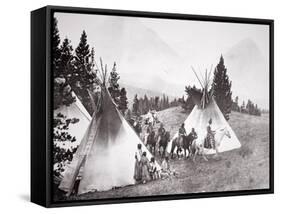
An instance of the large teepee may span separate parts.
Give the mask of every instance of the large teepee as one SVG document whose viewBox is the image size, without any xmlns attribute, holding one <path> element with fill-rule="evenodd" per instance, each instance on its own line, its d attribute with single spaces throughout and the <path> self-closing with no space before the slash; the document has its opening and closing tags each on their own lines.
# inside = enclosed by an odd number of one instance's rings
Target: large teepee
<svg viewBox="0 0 281 214">
<path fill-rule="evenodd" d="M 100 92 L 99 101 L 96 106 L 96 110 L 80 144 L 77 151 L 74 156 L 72 161 L 67 167 L 61 182 L 59 188 L 70 194 L 79 173 L 81 180 L 78 189 L 78 194 L 94 191 L 104 191 L 109 190 L 115 187 L 119 187 L 133 184 L 135 183 L 134 178 L 135 154 L 138 144 L 142 144 L 142 150 L 146 152 L 149 159 L 153 156 L 150 153 L 136 134 L 118 110 L 109 93 L 105 85 L 102 85 Z"/>
<path fill-rule="evenodd" d="M 225 119 L 216 102 L 211 91 L 208 90 L 210 83 L 210 76 L 211 70 L 208 75 L 206 70 L 204 79 L 200 80 L 193 68 L 193 70 L 202 88 L 201 92 L 191 89 L 189 94 L 192 98 L 195 104 L 193 109 L 187 118 L 184 123 L 187 133 L 191 132 L 191 129 L 194 128 L 197 133 L 198 138 L 204 138 L 207 134 L 207 129 L 208 121 L 212 118 L 212 129 L 215 130 L 223 128 L 227 128 L 232 138 L 224 137 L 218 149 L 219 152 L 227 151 L 241 147 L 241 145 L 236 135 Z M 168 145 L 167 150 L 169 153 L 171 150 L 171 145 L 172 140 L 179 136 L 177 132 Z M 205 149 L 206 153 L 209 154 L 215 153 L 215 149 Z"/>
</svg>

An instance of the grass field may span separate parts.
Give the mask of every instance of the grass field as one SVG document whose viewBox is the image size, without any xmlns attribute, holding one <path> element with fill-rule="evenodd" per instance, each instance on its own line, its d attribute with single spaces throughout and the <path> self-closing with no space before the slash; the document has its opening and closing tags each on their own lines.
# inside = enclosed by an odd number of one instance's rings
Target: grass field
<svg viewBox="0 0 281 214">
<path fill-rule="evenodd" d="M 247 115 L 234 112 L 231 115 L 230 124 L 242 144 L 241 148 L 227 152 L 221 153 L 219 159 L 214 159 L 210 157 L 207 163 L 200 156 L 195 164 L 190 160 L 171 160 L 171 167 L 178 172 L 178 176 L 163 180 L 152 181 L 146 184 L 142 184 L 120 188 L 104 192 L 89 193 L 78 196 L 71 196 L 68 200 L 79 200 L 105 198 L 119 198 L 137 196 L 143 196 L 187 193 L 208 192 L 257 189 L 269 188 L 269 118 L 267 114 L 260 117 Z M 159 120 L 164 123 L 166 129 L 171 131 L 172 136 L 175 134 L 180 124 L 186 119 L 187 115 L 180 107 L 175 107 L 159 112 Z"/>
</svg>

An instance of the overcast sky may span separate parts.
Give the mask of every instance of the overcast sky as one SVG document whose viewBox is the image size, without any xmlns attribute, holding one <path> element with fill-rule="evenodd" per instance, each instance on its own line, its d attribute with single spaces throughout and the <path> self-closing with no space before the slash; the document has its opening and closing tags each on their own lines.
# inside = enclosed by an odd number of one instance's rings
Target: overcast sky
<svg viewBox="0 0 281 214">
<path fill-rule="evenodd" d="M 129 84 L 135 83 L 135 77 L 147 76 L 148 78 L 153 79 L 155 74 L 161 76 L 163 82 L 168 82 L 174 85 L 177 84 L 180 88 L 188 82 L 198 84 L 190 68 L 192 66 L 201 71 L 217 64 L 221 54 L 226 54 L 232 51 L 233 47 L 238 46 L 234 52 L 239 51 L 256 55 L 250 51 L 258 52 L 254 59 L 262 59 L 264 69 L 255 69 L 256 74 L 259 75 L 264 83 L 265 88 L 257 98 L 257 102 L 264 107 L 268 107 L 268 90 L 264 94 L 263 91 L 268 89 L 269 45 L 269 27 L 264 25 L 225 23 L 178 20 L 124 17 L 64 13 L 55 13 L 55 16 L 58 20 L 58 26 L 61 38 L 69 37 L 74 48 L 77 46 L 82 31 L 86 30 L 88 37 L 88 43 L 95 47 L 96 57 L 102 57 L 109 64 L 113 64 L 116 60 L 121 78 Z M 245 88 L 241 89 L 234 71 L 233 72 L 235 94 L 241 95 L 245 100 L 249 93 L 243 97 Z M 250 92 L 260 89 L 254 81 L 249 83 Z M 230 68 L 242 67 L 236 61 L 229 62 Z M 245 50 L 238 45 L 243 41 L 247 41 L 245 46 L 252 46 Z M 144 84 L 149 80 L 139 80 L 138 85 L 150 87 Z M 180 89 L 175 89 L 175 93 Z M 138 60 L 134 58 L 143 58 Z M 232 71 L 229 71 L 231 77 Z M 135 72 L 133 76 L 131 72 Z"/>
</svg>

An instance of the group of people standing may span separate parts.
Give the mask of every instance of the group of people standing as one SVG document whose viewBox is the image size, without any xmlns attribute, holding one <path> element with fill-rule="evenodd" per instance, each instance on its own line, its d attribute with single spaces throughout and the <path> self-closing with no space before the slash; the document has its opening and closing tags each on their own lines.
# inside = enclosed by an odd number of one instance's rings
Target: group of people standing
<svg viewBox="0 0 281 214">
<path fill-rule="evenodd" d="M 135 154 L 135 163 L 134 178 L 137 184 L 138 183 L 142 183 L 144 184 L 151 180 L 162 179 L 164 179 L 172 175 L 176 175 L 175 171 L 171 170 L 168 156 L 167 156 L 162 160 L 161 167 L 158 166 L 154 157 L 151 157 L 149 161 L 146 151 L 143 151 L 142 145 L 138 143 L 137 148 L 137 150 Z"/>
<path fill-rule="evenodd" d="M 159 169 L 157 169 L 157 165 L 154 157 L 151 157 L 150 160 L 148 159 L 146 151 L 143 151 L 142 145 L 140 144 L 137 145 L 137 150 L 135 154 L 135 165 L 134 178 L 136 182 L 141 183 L 145 183 L 148 181 L 158 179 L 159 171 Z"/>
</svg>

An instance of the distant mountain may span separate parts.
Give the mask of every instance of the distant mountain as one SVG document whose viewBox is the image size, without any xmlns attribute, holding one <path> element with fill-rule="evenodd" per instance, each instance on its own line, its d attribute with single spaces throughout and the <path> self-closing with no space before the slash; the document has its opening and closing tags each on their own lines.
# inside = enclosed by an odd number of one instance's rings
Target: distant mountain
<svg viewBox="0 0 281 214">
<path fill-rule="evenodd" d="M 243 99 L 247 103 L 247 99 L 251 99 L 255 103 L 262 108 L 269 108 L 269 73 L 268 63 L 256 44 L 253 40 L 249 39 L 245 39 L 235 45 L 228 51 L 224 54 L 225 62 L 230 78 L 232 81 L 232 90 L 234 96 L 239 96 L 241 103 Z"/>
<path fill-rule="evenodd" d="M 134 18 L 112 17 L 108 16 L 94 22 L 93 29 L 88 30 L 88 36 L 90 41 L 93 41 L 98 56 L 102 56 L 104 63 L 110 63 L 108 66 L 109 72 L 115 60 L 117 64 L 117 70 L 121 77 L 121 81 L 129 85 L 133 85 L 141 88 L 145 88 L 162 93 L 178 94 L 179 92 L 184 90 L 184 86 L 177 87 L 177 82 L 174 77 L 176 72 L 182 70 L 182 64 L 183 60 L 174 49 L 169 46 L 161 37 L 151 29 L 147 27 L 139 20 Z M 103 34 L 95 33 L 95 32 L 103 31 Z"/>
</svg>

